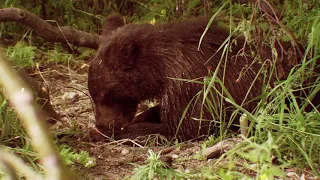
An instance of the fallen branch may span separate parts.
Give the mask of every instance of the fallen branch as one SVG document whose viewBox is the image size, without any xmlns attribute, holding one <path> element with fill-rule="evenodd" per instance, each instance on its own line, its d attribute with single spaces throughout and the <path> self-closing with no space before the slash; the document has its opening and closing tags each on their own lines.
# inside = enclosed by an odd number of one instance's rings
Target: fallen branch
<svg viewBox="0 0 320 180">
<path fill-rule="evenodd" d="M 218 158 L 219 157 L 223 154 L 230 150 L 243 141 L 241 138 L 227 138 L 206 149 L 205 150 L 202 155 L 208 159 Z"/>
<path fill-rule="evenodd" d="M 32 13 L 22 9 L 16 8 L 5 8 L 0 10 L 0 22 L 15 21 L 23 24 L 31 28 L 36 32 L 38 36 L 48 41 L 55 42 L 70 43 L 79 46 L 87 47 L 91 48 L 96 49 L 98 48 L 99 40 L 99 35 L 93 34 L 78 30 L 68 26 L 60 27 L 52 26 L 51 24 Z"/>
</svg>

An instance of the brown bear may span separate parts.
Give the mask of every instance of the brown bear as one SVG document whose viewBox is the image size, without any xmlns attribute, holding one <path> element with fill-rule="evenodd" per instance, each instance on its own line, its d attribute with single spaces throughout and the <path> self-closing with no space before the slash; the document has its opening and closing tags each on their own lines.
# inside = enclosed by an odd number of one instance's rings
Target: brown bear
<svg viewBox="0 0 320 180">
<path fill-rule="evenodd" d="M 230 104 L 225 102 L 224 97 L 228 98 L 248 111 L 252 113 L 262 92 L 262 86 L 265 82 L 261 69 L 265 60 L 272 61 L 272 53 L 270 48 L 257 50 L 249 45 L 244 46 L 245 42 L 244 37 L 229 36 L 229 31 L 221 27 L 214 21 L 203 37 L 199 47 L 199 41 L 209 21 L 205 17 L 154 26 L 150 24 L 129 24 L 125 25 L 120 16 L 114 15 L 107 18 L 102 34 L 98 52 L 90 64 L 88 82 L 89 91 L 95 104 L 96 126 L 99 130 L 117 139 L 122 138 L 133 138 L 139 136 L 151 134 L 160 134 L 170 139 L 176 138 L 182 141 L 208 135 L 215 129 L 218 129 L 221 123 L 228 123 L 234 110 Z M 158 99 L 159 104 L 135 119 L 138 104 L 144 101 Z M 253 53 L 258 53 L 264 58 L 254 58 Z M 229 38 L 231 43 L 227 48 L 225 42 Z"/>
</svg>

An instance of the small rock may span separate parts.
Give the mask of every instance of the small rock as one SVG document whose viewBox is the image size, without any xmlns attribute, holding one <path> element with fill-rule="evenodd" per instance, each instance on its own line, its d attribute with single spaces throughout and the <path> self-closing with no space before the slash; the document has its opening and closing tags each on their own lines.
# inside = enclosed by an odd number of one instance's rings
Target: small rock
<svg viewBox="0 0 320 180">
<path fill-rule="evenodd" d="M 214 161 L 213 159 L 208 159 L 207 162 L 210 163 Z"/>
<path fill-rule="evenodd" d="M 172 159 L 176 159 L 179 158 L 179 155 L 175 154 L 172 154 L 171 157 Z"/>
<path fill-rule="evenodd" d="M 297 179 L 298 175 L 294 172 L 288 172 L 287 175 L 287 177 L 296 177 Z"/>
<path fill-rule="evenodd" d="M 96 159 L 95 158 L 91 158 L 85 165 L 85 167 L 90 168 L 96 166 Z"/>
<path fill-rule="evenodd" d="M 127 149 L 125 148 L 121 150 L 121 154 L 124 155 L 126 155 L 130 153 L 131 152 Z"/>
<path fill-rule="evenodd" d="M 257 170 L 258 166 L 257 164 L 250 164 L 249 167 L 254 170 Z"/>
<path fill-rule="evenodd" d="M 73 100 L 74 99 L 78 96 L 80 95 L 76 92 L 65 92 L 62 97 L 63 100 Z"/>
</svg>

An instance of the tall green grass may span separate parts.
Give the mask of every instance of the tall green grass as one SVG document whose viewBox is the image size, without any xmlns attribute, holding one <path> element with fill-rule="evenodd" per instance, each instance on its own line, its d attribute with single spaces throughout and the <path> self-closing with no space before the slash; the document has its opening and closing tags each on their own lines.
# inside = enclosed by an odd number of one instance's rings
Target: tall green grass
<svg viewBox="0 0 320 180">
<path fill-rule="evenodd" d="M 226 101 L 234 105 L 238 109 L 233 113 L 245 113 L 250 119 L 254 133 L 251 137 L 225 156 L 230 160 L 231 168 L 222 170 L 234 175 L 232 179 L 236 177 L 245 177 L 245 174 L 234 173 L 236 168 L 234 164 L 237 161 L 245 160 L 245 162 L 255 164 L 254 168 L 248 164 L 243 164 L 247 171 L 255 171 L 257 179 L 266 178 L 285 177 L 284 170 L 285 167 L 293 167 L 299 169 L 310 168 L 315 175 L 319 177 L 320 161 L 320 102 L 312 101 L 320 92 L 320 56 L 319 52 L 320 34 L 319 11 L 313 10 L 307 12 L 304 8 L 296 10 L 298 15 L 295 20 L 285 16 L 286 23 L 293 30 L 300 29 L 293 33 L 297 38 L 305 38 L 307 41 L 305 56 L 301 59 L 299 59 L 300 63 L 290 70 L 288 77 L 284 80 L 276 82 L 275 87 L 265 87 L 259 104 L 254 112 L 250 113 L 243 109 L 241 105 L 235 104 L 232 98 L 228 97 L 228 93 L 223 94 L 215 89 L 212 82 L 219 82 L 215 76 L 212 76 L 205 93 L 205 97 L 210 99 L 204 101 L 206 105 L 211 107 L 215 112 L 219 112 L 215 105 L 209 102 L 214 98 L 208 95 L 217 93 L 221 95 Z M 281 41 L 292 40 L 287 35 L 280 37 L 274 37 Z M 307 13 L 308 22 L 302 26 L 302 20 L 307 17 L 299 15 Z M 225 134 L 221 133 L 219 138 L 223 139 Z M 264 43 L 269 43 L 267 38 Z M 274 164 L 275 159 L 279 164 Z M 267 35 L 268 29 L 265 29 Z M 230 14 L 233 12 L 229 9 Z M 214 176 L 219 177 L 216 173 Z M 294 6 L 290 5 L 291 9 Z M 294 12 L 294 9 L 289 10 Z"/>
<path fill-rule="evenodd" d="M 191 100 L 182 116 L 180 123 L 193 103 L 198 103 L 202 101 L 204 108 L 209 109 L 215 119 L 219 121 L 215 124 L 224 124 L 222 104 L 224 100 L 233 105 L 236 109 L 233 114 L 246 114 L 251 123 L 251 136 L 225 154 L 211 166 L 204 167 L 199 176 L 205 179 L 263 179 L 286 178 L 285 168 L 294 168 L 297 174 L 309 168 L 319 178 L 320 164 L 320 102 L 312 101 L 320 92 L 320 55 L 319 51 L 320 39 L 320 20 L 319 1 L 298 2 L 285 1 L 281 3 L 274 1 L 269 1 L 281 10 L 285 7 L 280 24 L 275 24 L 271 27 L 267 20 L 259 15 L 259 10 L 252 5 L 245 5 L 233 4 L 229 1 L 220 4 L 212 18 L 229 17 L 230 34 L 243 34 L 249 43 L 254 43 L 252 31 L 257 27 L 262 31 L 264 44 L 271 44 L 276 40 L 295 43 L 296 40 L 304 44 L 305 56 L 299 59 L 300 63 L 292 68 L 285 79 L 277 82 L 272 86 L 267 85 L 275 74 L 276 64 L 272 62 L 271 74 L 267 75 L 264 65 L 260 72 L 266 75 L 264 80 L 267 84 L 263 87 L 263 94 L 258 98 L 259 102 L 254 112 L 248 112 L 240 105 L 235 103 L 229 92 L 224 86 L 224 78 L 218 79 L 216 70 L 202 81 L 198 79 L 192 80 L 179 79 L 185 81 L 202 84 L 205 90 L 200 92 Z M 227 137 L 227 130 L 220 126 L 219 134 L 212 136 L 204 143 L 203 147 L 210 143 Z M 223 52 L 219 66 L 228 55 L 230 39 L 226 39 L 219 50 Z M 222 159 L 227 159 L 226 166 L 221 166 Z M 142 167 L 136 170 L 136 175 L 142 173 Z M 271 60 L 276 63 L 277 55 Z M 218 83 L 222 90 L 215 88 Z M 144 168 L 151 166 L 151 161 Z"/>
</svg>

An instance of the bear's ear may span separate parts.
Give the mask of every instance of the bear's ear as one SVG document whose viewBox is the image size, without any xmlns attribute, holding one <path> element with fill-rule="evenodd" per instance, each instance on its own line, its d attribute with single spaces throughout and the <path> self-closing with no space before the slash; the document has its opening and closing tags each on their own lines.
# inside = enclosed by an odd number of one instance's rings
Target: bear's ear
<svg viewBox="0 0 320 180">
<path fill-rule="evenodd" d="M 120 27 L 124 26 L 125 24 L 123 20 L 121 15 L 119 14 L 114 13 L 114 14 L 109 15 L 106 19 L 101 35 L 105 37 L 108 37 L 111 33 L 113 31 Z"/>
</svg>

